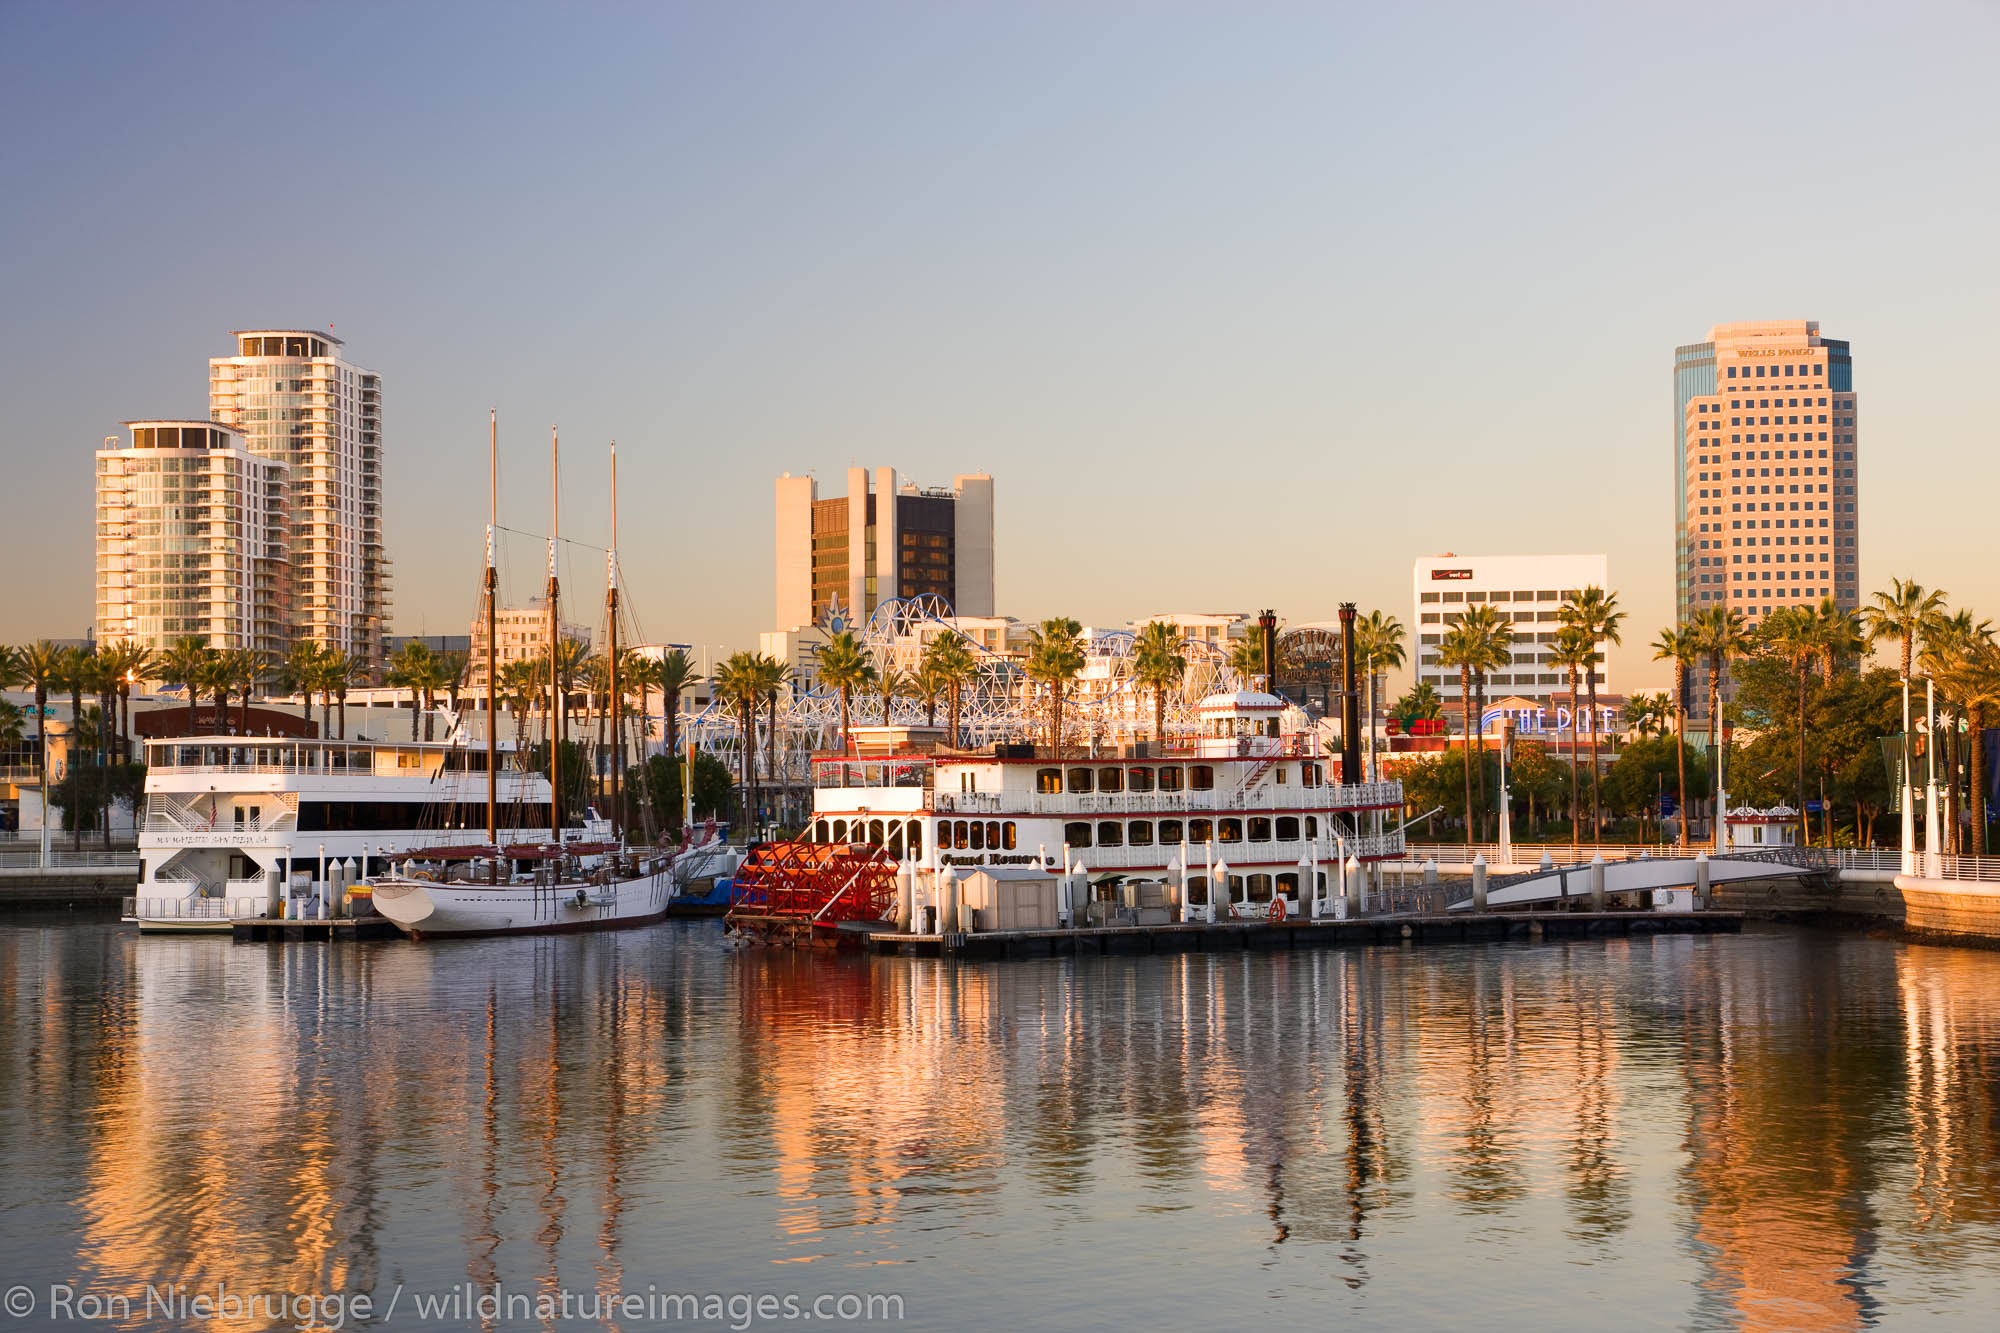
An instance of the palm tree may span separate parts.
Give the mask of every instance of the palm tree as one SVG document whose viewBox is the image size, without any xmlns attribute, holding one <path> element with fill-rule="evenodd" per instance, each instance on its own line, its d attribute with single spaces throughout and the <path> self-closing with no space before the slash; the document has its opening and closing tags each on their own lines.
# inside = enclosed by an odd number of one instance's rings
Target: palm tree
<svg viewBox="0 0 2000 1333">
<path fill-rule="evenodd" d="M 1558 612 L 1559 623 L 1584 630 L 1593 645 L 1604 643 L 1616 645 L 1621 642 L 1620 626 L 1625 614 L 1618 609 L 1616 595 L 1591 584 L 1563 603 Z M 1601 729 L 1597 695 L 1599 654 L 1594 653 L 1586 666 L 1585 678 L 1590 710 L 1594 841 L 1601 843 L 1602 821 L 1598 756 Z"/>
<path fill-rule="evenodd" d="M 310 723 L 313 697 L 319 680 L 321 659 L 325 651 L 316 642 L 301 640 L 293 645 L 280 666 L 279 673 L 282 688 L 299 692 L 301 699 L 301 716 L 303 721 Z"/>
<path fill-rule="evenodd" d="M 434 654 L 427 644 L 416 638 L 404 642 L 390 662 L 385 682 L 394 687 L 408 690 L 411 710 L 411 741 L 418 740 L 419 718 L 424 694 L 433 679 Z M 554 726 L 552 718 L 550 731 L 553 744 Z"/>
<path fill-rule="evenodd" d="M 214 698 L 216 707 L 216 734 L 226 734 L 227 728 L 228 702 L 235 689 L 236 673 L 226 651 L 210 650 L 200 672 L 199 686 L 202 693 Z"/>
<path fill-rule="evenodd" d="M 1484 721 L 1488 673 L 1500 667 L 1512 665 L 1511 647 L 1513 635 L 1510 619 L 1487 603 L 1466 611 L 1461 621 L 1478 640 L 1479 655 L 1472 671 L 1475 710 L 1482 722 L 1477 734 L 1480 833 L 1483 840 L 1488 809 L 1484 764 Z"/>
<path fill-rule="evenodd" d="M 17 674 L 32 690 L 39 751 L 38 764 L 43 819 L 45 824 L 50 812 L 49 799 L 51 779 L 48 769 L 47 703 L 50 693 L 61 685 L 66 650 L 47 640 L 40 640 L 22 650 L 18 655 Z"/>
<path fill-rule="evenodd" d="M 1874 603 L 1862 611 L 1862 627 L 1870 643 L 1886 640 L 1898 641 L 1900 649 L 1899 678 L 1906 683 L 1910 679 L 1915 642 L 1943 616 L 1946 596 L 1942 590 L 1927 591 L 1915 580 L 1892 579 L 1890 591 L 1874 593 Z"/>
<path fill-rule="evenodd" d="M 1821 656 L 1820 625 L 1813 611 L 1805 607 L 1782 607 L 1765 617 L 1759 632 L 1763 643 L 1774 655 L 1783 660 L 1796 677 L 1795 741 L 1796 745 L 1796 798 L 1802 845 L 1810 841 L 1810 828 L 1805 812 L 1805 762 L 1807 695 L 1813 668 Z"/>
<path fill-rule="evenodd" d="M 559 704 L 558 721 L 562 735 L 567 736 L 570 729 L 571 701 L 584 675 L 585 665 L 590 658 L 589 644 L 566 636 L 558 641 L 554 655 Z M 426 690 L 428 707 L 434 701 L 436 689 L 442 686 L 442 675 L 433 667 Z"/>
<path fill-rule="evenodd" d="M 144 645 L 128 640 L 116 644 L 112 649 L 112 661 L 115 674 L 115 691 L 119 720 L 117 730 L 121 746 L 121 762 L 129 762 L 131 754 L 130 707 L 131 692 L 135 684 L 155 669 L 155 653 Z"/>
<path fill-rule="evenodd" d="M 1579 843 L 1580 807 L 1579 722 L 1578 718 L 1582 675 L 1592 667 L 1597 655 L 1595 643 L 1580 627 L 1563 626 L 1556 633 L 1549 652 L 1550 663 L 1563 669 L 1567 678 L 1572 718 L 1569 729 L 1571 782 L 1572 790 L 1569 812 L 1573 858 Z"/>
<path fill-rule="evenodd" d="M 778 806 L 781 812 L 784 806 L 783 789 L 784 776 L 779 764 L 778 753 L 779 726 L 778 721 L 778 701 L 781 692 L 792 676 L 792 667 L 760 652 L 753 660 L 760 690 L 767 710 L 766 771 L 779 789 Z"/>
<path fill-rule="evenodd" d="M 1752 644 L 1742 613 L 1738 608 L 1718 605 L 1699 612 L 1692 621 L 1691 628 L 1700 652 L 1706 663 L 1709 677 L 1708 728 L 1711 781 L 1717 803 L 1711 831 L 1718 851 L 1723 845 L 1725 814 L 1720 804 L 1724 796 L 1721 752 L 1718 745 L 1721 725 L 1721 698 L 1724 676 L 1730 661 L 1745 654 Z"/>
<path fill-rule="evenodd" d="M 923 705 L 925 712 L 925 726 L 935 727 L 937 705 L 948 689 L 948 683 L 927 650 L 910 676 L 912 696 Z"/>
<path fill-rule="evenodd" d="M 1950 851 L 1957 853 L 1962 847 L 1960 820 L 1961 727 L 1967 720 L 1967 709 L 1958 692 L 1963 683 L 1959 671 L 1961 655 L 1974 640 L 1992 640 L 1994 627 L 1989 619 L 1974 623 L 1970 610 L 1962 610 L 1939 619 L 1927 635 L 1917 658 L 1918 665 L 1937 682 L 1948 721 L 1944 737 L 1947 780 L 1944 790 L 1946 836 Z M 1856 646 L 1859 638 L 1852 613 L 1841 612 L 1848 620 L 1848 633 Z M 1821 613 L 1831 610 L 1830 598 Z"/>
<path fill-rule="evenodd" d="M 1474 809 L 1472 799 L 1471 757 L 1472 737 L 1471 719 L 1473 704 L 1472 676 L 1478 665 L 1486 660 L 1486 648 L 1478 631 L 1461 620 L 1442 635 L 1437 657 L 1440 666 L 1458 668 L 1460 679 L 1463 744 L 1461 748 L 1464 786 L 1466 844 L 1470 849 L 1474 840 Z"/>
<path fill-rule="evenodd" d="M 513 718 L 517 756 L 525 750 L 527 724 L 541 694 L 537 662 L 526 659 L 518 659 L 502 664 L 499 669 L 501 696 Z"/>
<path fill-rule="evenodd" d="M 1684 850 L 1687 845 L 1688 814 L 1686 804 L 1685 741 L 1686 701 L 1688 674 L 1699 657 L 1699 646 L 1692 630 L 1668 628 L 1661 631 L 1654 641 L 1654 659 L 1672 661 L 1674 673 L 1672 701 L 1677 751 L 1677 779 L 1678 843 Z"/>
<path fill-rule="evenodd" d="M 253 649 L 241 648 L 227 651 L 224 655 L 234 684 L 240 691 L 239 731 L 247 736 L 250 731 L 250 709 L 252 695 L 256 687 L 267 676 L 263 656 Z M 326 732 L 323 724 L 322 735 Z"/>
<path fill-rule="evenodd" d="M 946 633 L 936 638 L 926 647 L 923 660 L 925 668 L 932 671 L 944 684 L 947 701 L 949 744 L 955 748 L 961 743 L 959 728 L 962 692 L 965 685 L 978 674 L 979 665 L 962 634 Z"/>
<path fill-rule="evenodd" d="M 876 688 L 881 698 L 883 723 L 885 728 L 892 724 L 892 708 L 895 699 L 908 696 L 912 689 L 912 682 L 908 674 L 900 670 L 890 661 L 885 660 L 878 670 Z"/>
<path fill-rule="evenodd" d="M 699 678 L 693 659 L 684 649 L 676 648 L 663 653 L 658 662 L 658 674 L 650 683 L 661 691 L 663 702 L 663 732 L 667 752 L 670 757 L 677 756 L 679 747 L 678 712 L 681 694 Z"/>
<path fill-rule="evenodd" d="M 853 752 L 850 720 L 852 695 L 855 690 L 868 687 L 876 678 L 875 668 L 866 649 L 853 630 L 842 630 L 830 636 L 819 652 L 817 676 L 820 682 L 837 690 L 840 702 L 840 725 L 843 749 L 850 756 Z"/>
<path fill-rule="evenodd" d="M 360 658 L 341 650 L 330 650 L 324 655 L 322 663 L 321 687 L 323 692 L 330 691 L 336 703 L 338 720 L 338 736 L 345 739 L 345 709 L 349 690 L 365 675 L 365 664 Z"/>
<path fill-rule="evenodd" d="M 1154 719 L 1154 744 L 1165 754 L 1165 698 L 1168 691 L 1179 687 L 1185 677 L 1188 665 L 1182 636 L 1178 627 L 1172 623 L 1155 620 L 1143 626 L 1134 640 L 1131 675 L 1135 685 L 1149 690 L 1152 695 Z"/>
<path fill-rule="evenodd" d="M 1260 634 L 1254 633 L 1235 643 L 1229 655 L 1228 666 L 1239 678 L 1242 688 L 1247 690 L 1256 688 L 1256 680 L 1265 673 L 1262 642 Z"/>
<path fill-rule="evenodd" d="M 1406 630 L 1395 617 L 1374 610 L 1357 622 L 1357 656 L 1362 667 L 1367 672 L 1368 708 L 1368 767 L 1370 781 L 1380 781 L 1376 731 L 1380 678 L 1390 670 L 1402 667 L 1405 662 Z"/>
<path fill-rule="evenodd" d="M 756 755 L 755 711 L 761 701 L 762 676 L 758 663 L 759 654 L 740 650 L 731 655 L 717 670 L 711 678 L 717 694 L 736 709 L 740 727 L 739 753 L 745 829 L 754 824 L 756 816 L 754 783 Z"/>
<path fill-rule="evenodd" d="M 195 731 L 200 680 L 212 651 L 207 647 L 205 637 L 189 636 L 176 641 L 162 656 L 157 666 L 165 682 L 180 685 L 187 691 L 188 706 L 185 733 L 192 736 Z"/>
<path fill-rule="evenodd" d="M 1953 657 L 1948 673 L 1954 692 L 1967 710 L 1970 722 L 1970 780 L 1972 812 L 1973 855 L 1984 856 L 1987 844 L 1986 784 L 1983 734 L 1989 711 L 2000 706 L 2000 652 L 1991 639 L 1975 635 L 1965 641 Z"/>
<path fill-rule="evenodd" d="M 1081 638 L 1082 626 L 1072 618 L 1056 617 L 1044 620 L 1040 626 L 1030 631 L 1030 647 L 1023 667 L 1027 676 L 1042 683 L 1049 692 L 1051 752 L 1058 760 L 1062 754 L 1062 721 L 1063 705 L 1071 684 L 1085 665 L 1085 653 Z"/>
</svg>

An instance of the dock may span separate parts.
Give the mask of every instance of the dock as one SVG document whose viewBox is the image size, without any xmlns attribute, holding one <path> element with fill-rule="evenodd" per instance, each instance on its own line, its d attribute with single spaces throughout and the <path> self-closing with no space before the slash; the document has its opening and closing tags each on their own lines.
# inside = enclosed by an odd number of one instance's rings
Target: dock
<svg viewBox="0 0 2000 1333">
<path fill-rule="evenodd" d="M 268 943 L 364 941 L 399 937 L 400 933 L 390 920 L 378 915 L 329 919 L 242 918 L 230 922 L 230 933 L 233 942 Z"/>
<path fill-rule="evenodd" d="M 1643 935 L 1734 933 L 1742 930 L 1743 912 L 1708 910 L 1682 913 L 1642 911 L 1572 912 L 1452 913 L 1270 923 L 1256 921 L 1114 926 L 1067 929 L 918 934 L 876 930 L 850 932 L 841 942 L 878 954 L 924 957 L 1005 958 L 1169 954 L 1208 952 L 1267 952 L 1359 946 L 1606 938 Z"/>
</svg>

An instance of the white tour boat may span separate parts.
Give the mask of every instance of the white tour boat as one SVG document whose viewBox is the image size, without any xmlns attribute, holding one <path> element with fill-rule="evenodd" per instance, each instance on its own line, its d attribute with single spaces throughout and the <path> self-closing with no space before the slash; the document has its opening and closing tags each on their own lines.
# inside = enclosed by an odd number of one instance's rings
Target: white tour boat
<svg viewBox="0 0 2000 1333">
<path fill-rule="evenodd" d="M 256 917 L 325 916 L 343 907 L 330 899 L 330 885 L 356 883 L 431 845 L 460 844 L 485 825 L 486 763 L 498 761 L 494 795 L 521 828 L 516 836 L 525 843 L 549 840 L 549 785 L 543 776 L 511 767 L 504 752 L 453 744 L 218 735 L 200 735 L 148 741 L 145 797 L 136 840 L 143 869 L 124 918 L 145 932 L 228 931 L 232 920 Z M 593 836 L 587 824 L 571 836 Z"/>
</svg>

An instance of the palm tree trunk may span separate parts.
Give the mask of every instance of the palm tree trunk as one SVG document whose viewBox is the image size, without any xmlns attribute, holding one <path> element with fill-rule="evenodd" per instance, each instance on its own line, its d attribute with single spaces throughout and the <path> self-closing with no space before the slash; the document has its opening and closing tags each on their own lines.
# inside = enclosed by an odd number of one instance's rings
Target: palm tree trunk
<svg viewBox="0 0 2000 1333">
<path fill-rule="evenodd" d="M 1601 845 L 1602 835 L 1601 800 L 1601 783 L 1599 759 L 1600 733 L 1600 720 L 1597 702 L 1597 677 L 1594 662 L 1585 677 L 1589 706 L 1590 734 L 1590 750 L 1592 761 L 1593 829 L 1593 843 Z"/>
<path fill-rule="evenodd" d="M 1487 821 L 1489 813 L 1489 802 L 1486 787 L 1484 765 L 1484 718 L 1486 697 L 1484 672 L 1476 672 L 1474 676 L 1475 709 L 1482 722 L 1477 737 L 1477 778 L 1479 813 L 1479 840 L 1483 842 L 1487 837 Z"/>
<path fill-rule="evenodd" d="M 1976 703 L 1971 707 L 1970 758 L 1971 800 L 1973 851 L 1974 856 L 1983 856 L 1986 852 L 1986 811 L 1983 733 L 1984 705 Z"/>
<path fill-rule="evenodd" d="M 1471 673 L 1469 668 L 1461 667 L 1461 702 L 1463 742 L 1461 751 L 1464 783 L 1465 821 L 1466 843 L 1469 849 L 1474 844 L 1471 770 L 1471 748 L 1472 736 L 1470 726 L 1472 699 Z M 1343 781 L 1347 781 L 1347 776 L 1343 774 Z"/>
<path fill-rule="evenodd" d="M 1156 686 L 1154 690 L 1154 742 L 1159 754 L 1165 755 L 1164 720 L 1164 686 Z"/>
<path fill-rule="evenodd" d="M 1376 750 L 1376 718 L 1378 703 L 1378 673 L 1371 668 L 1368 674 L 1367 692 L 1368 704 L 1368 715 L 1366 720 L 1367 748 L 1366 776 L 1369 782 L 1379 781 L 1379 760 Z"/>
<path fill-rule="evenodd" d="M 1810 825 L 1806 815 L 1804 779 L 1805 773 L 1805 746 L 1807 675 L 1806 669 L 1801 665 L 1799 678 L 1796 770 L 1797 808 L 1801 832 L 1801 846 L 1810 844 Z"/>
<path fill-rule="evenodd" d="M 1683 705 L 1685 686 L 1685 670 L 1677 664 L 1676 680 L 1677 804 L 1677 820 L 1678 842 L 1684 853 L 1688 843 L 1687 830 L 1688 818 L 1685 775 L 1685 709 Z"/>
<path fill-rule="evenodd" d="M 1721 805 L 1724 794 L 1720 781 L 1722 770 L 1719 744 L 1720 724 L 1719 712 L 1720 702 L 1721 661 L 1719 655 L 1711 655 L 1710 666 L 1708 733 L 1712 815 L 1711 842 L 1720 851 L 1723 845 L 1724 812 Z"/>
</svg>

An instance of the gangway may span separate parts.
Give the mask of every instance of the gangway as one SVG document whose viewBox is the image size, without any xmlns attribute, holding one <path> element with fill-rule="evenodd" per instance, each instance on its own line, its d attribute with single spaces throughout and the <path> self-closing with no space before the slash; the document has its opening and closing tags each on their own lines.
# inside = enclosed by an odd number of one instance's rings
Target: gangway
<svg viewBox="0 0 2000 1333">
<path fill-rule="evenodd" d="M 1545 865 L 1529 872 L 1491 878 L 1486 885 L 1487 910 L 1508 910 L 1546 903 L 1590 899 L 1593 864 Z M 1788 849 L 1733 853 L 1705 857 L 1708 885 L 1755 880 L 1820 877 L 1829 873 L 1829 868 L 1814 849 Z M 1702 856 L 1644 856 L 1603 862 L 1605 897 L 1695 888 Z M 1468 891 L 1464 899 L 1450 903 L 1450 911 L 1470 911 L 1474 903 Z"/>
</svg>

